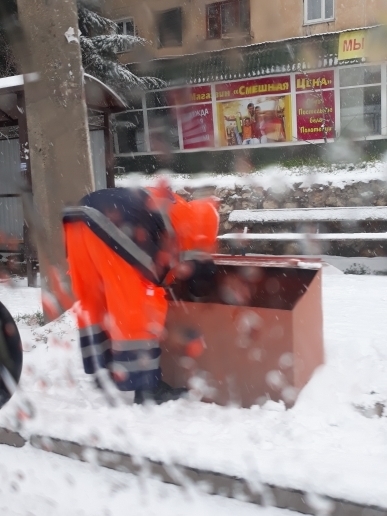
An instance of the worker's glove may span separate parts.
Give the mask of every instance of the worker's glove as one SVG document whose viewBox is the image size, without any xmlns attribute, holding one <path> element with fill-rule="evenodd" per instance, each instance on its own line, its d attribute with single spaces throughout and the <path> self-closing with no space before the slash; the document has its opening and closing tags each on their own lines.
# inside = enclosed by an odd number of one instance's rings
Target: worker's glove
<svg viewBox="0 0 387 516">
<path fill-rule="evenodd" d="M 189 267 L 190 272 L 186 279 L 187 288 L 192 297 L 200 299 L 201 298 L 206 298 L 214 291 L 217 268 L 212 260 L 191 260 L 186 262 Z"/>
<path fill-rule="evenodd" d="M 204 339 L 201 333 L 193 329 L 189 328 L 185 328 L 183 331 L 183 337 L 182 341 L 184 346 L 184 355 L 189 357 L 195 359 L 199 358 L 203 353 L 206 346 Z"/>
</svg>

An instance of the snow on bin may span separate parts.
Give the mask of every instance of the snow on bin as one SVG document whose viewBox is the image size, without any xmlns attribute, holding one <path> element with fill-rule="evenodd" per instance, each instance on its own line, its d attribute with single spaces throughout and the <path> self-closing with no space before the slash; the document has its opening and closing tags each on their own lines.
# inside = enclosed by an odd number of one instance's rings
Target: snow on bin
<svg viewBox="0 0 387 516">
<path fill-rule="evenodd" d="M 233 402 L 245 407 L 271 399 L 277 401 L 282 400 L 289 406 L 293 404 L 299 392 L 309 380 L 317 367 L 323 363 L 323 329 L 321 283 L 322 274 L 320 261 L 286 257 L 262 257 L 254 256 L 240 257 L 216 255 L 216 273 L 212 283 L 207 285 L 202 297 L 194 299 L 186 282 L 178 281 L 173 288 L 173 297 L 170 301 L 166 327 L 166 340 L 163 344 L 162 362 L 163 380 L 175 387 L 190 386 L 202 393 L 204 400 L 224 405 Z M 194 359 L 185 356 L 182 343 L 187 331 L 202 332 L 206 346 L 201 356 Z"/>
</svg>

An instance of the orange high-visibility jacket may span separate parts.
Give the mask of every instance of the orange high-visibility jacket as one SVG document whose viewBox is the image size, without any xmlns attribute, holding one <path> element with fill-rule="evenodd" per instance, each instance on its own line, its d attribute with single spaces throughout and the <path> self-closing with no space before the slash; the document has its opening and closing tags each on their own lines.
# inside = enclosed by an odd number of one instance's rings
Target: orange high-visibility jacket
<svg viewBox="0 0 387 516">
<path fill-rule="evenodd" d="M 90 374 L 95 373 L 98 367 L 109 368 L 118 388 L 122 390 L 150 389 L 157 385 L 161 377 L 159 362 L 160 353 L 159 340 L 163 330 L 167 311 L 164 287 L 173 262 L 172 258 L 188 251 L 200 251 L 208 253 L 214 250 L 218 228 L 218 217 L 213 200 L 202 200 L 187 202 L 179 196 L 160 189 L 128 189 L 119 188 L 94 192 L 85 197 L 76 207 L 66 208 L 64 215 L 65 234 L 71 278 L 74 292 L 82 308 L 82 312 L 77 315 L 80 332 L 80 343 L 85 372 Z"/>
<path fill-rule="evenodd" d="M 64 223 L 84 221 L 90 229 L 116 253 L 142 273 L 144 277 L 160 286 L 172 267 L 190 251 L 210 253 L 215 251 L 219 222 L 215 201 L 211 199 L 203 199 L 187 202 L 181 197 L 164 188 L 132 189 L 120 188 L 95 191 L 84 197 L 77 207 L 66 208 L 64 214 Z"/>
</svg>

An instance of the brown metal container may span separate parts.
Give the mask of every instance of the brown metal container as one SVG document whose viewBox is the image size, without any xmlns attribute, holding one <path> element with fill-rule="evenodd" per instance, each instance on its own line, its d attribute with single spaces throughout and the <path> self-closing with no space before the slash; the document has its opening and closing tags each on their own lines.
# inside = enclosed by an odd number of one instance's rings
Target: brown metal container
<svg viewBox="0 0 387 516">
<path fill-rule="evenodd" d="M 162 363 L 163 379 L 172 386 L 178 387 L 190 385 L 203 394 L 203 399 L 223 405 L 236 402 L 245 408 L 268 399 L 283 400 L 288 406 L 293 404 L 299 392 L 310 379 L 315 369 L 323 363 L 323 331 L 321 281 L 321 264 L 304 259 L 284 257 L 239 257 L 216 255 L 215 260 L 217 270 L 212 285 L 207 285 L 205 297 L 199 299 L 193 299 L 185 282 L 177 282 L 173 288 L 174 300 L 170 301 L 166 327 L 168 336 L 162 346 Z M 202 332 L 206 346 L 203 354 L 195 360 L 185 357 L 183 343 L 187 328 Z"/>
</svg>

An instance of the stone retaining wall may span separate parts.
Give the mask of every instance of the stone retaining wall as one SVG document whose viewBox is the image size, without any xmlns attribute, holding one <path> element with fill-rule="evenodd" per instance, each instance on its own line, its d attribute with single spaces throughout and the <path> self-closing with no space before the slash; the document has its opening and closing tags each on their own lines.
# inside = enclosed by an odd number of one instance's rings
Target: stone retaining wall
<svg viewBox="0 0 387 516">
<path fill-rule="evenodd" d="M 217 186 L 215 185 L 198 188 L 187 186 L 176 191 L 188 200 L 214 194 L 221 199 L 220 213 L 221 223 L 220 234 L 232 231 L 237 226 L 230 223 L 228 219 L 230 212 L 236 209 L 262 209 L 295 208 L 328 207 L 387 206 L 387 182 L 380 180 L 373 180 L 368 182 L 360 182 L 346 185 L 341 188 L 327 185 L 315 184 L 309 187 L 303 187 L 301 183 L 295 183 L 292 188 L 281 184 L 276 188 L 266 188 L 256 185 L 236 185 L 232 187 Z"/>
</svg>

